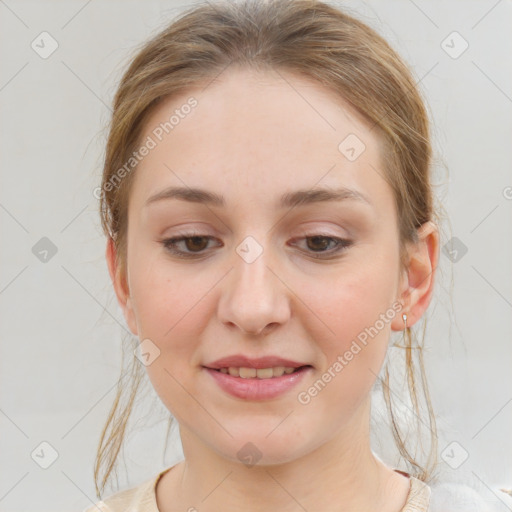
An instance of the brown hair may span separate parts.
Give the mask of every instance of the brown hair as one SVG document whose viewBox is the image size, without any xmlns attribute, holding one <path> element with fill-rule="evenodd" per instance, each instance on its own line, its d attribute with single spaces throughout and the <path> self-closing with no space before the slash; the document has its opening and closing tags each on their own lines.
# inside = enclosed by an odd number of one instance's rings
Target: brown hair
<svg viewBox="0 0 512 512">
<path fill-rule="evenodd" d="M 435 217 L 431 179 L 432 152 L 427 111 L 409 69 L 386 41 L 371 28 L 337 8 L 316 0 L 244 0 L 246 1 L 206 3 L 184 12 L 165 29 L 143 45 L 124 74 L 114 99 L 113 112 L 106 149 L 100 200 L 101 221 L 104 233 L 115 242 L 119 272 L 125 277 L 126 263 L 128 198 L 134 173 L 126 171 L 126 163 L 138 148 L 147 119 L 161 101 L 212 80 L 232 64 L 257 70 L 272 69 L 292 72 L 315 80 L 349 102 L 381 135 L 385 178 L 393 189 L 398 216 L 401 266 L 406 268 L 406 243 L 417 241 L 417 228 Z M 412 346 L 411 330 L 407 328 L 405 356 L 409 391 L 418 419 L 421 415 L 417 397 L 420 383 L 427 403 L 430 435 L 430 450 L 427 462 L 423 466 L 407 446 L 392 406 L 387 365 L 383 385 L 384 395 L 391 421 L 391 429 L 399 451 L 409 466 L 409 473 L 427 481 L 437 461 L 437 434 L 425 375 L 421 346 Z M 94 473 L 97 494 L 100 498 L 99 481 L 102 470 L 101 493 L 109 479 L 123 442 L 125 430 L 144 369 L 133 356 L 131 367 L 126 373 L 122 370 L 116 397 L 99 442 Z M 415 377 L 412 347 L 419 358 L 420 380 Z M 129 390 L 127 402 L 122 406 L 121 400 L 125 390 Z M 123 381 L 131 373 L 130 387 Z M 112 185 L 120 173 L 123 179 Z"/>
</svg>

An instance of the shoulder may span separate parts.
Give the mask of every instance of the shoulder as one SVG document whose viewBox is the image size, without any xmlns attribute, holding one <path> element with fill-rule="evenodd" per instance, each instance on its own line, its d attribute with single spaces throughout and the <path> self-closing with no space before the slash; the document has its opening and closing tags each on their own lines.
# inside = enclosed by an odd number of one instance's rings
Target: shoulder
<svg viewBox="0 0 512 512">
<path fill-rule="evenodd" d="M 446 482 L 430 485 L 431 491 L 430 504 L 427 512 L 498 512 L 503 510 L 503 503 L 512 508 L 512 496 L 498 489 L 493 489 L 486 487 L 478 488 L 462 483 Z"/>
<path fill-rule="evenodd" d="M 166 472 L 169 468 L 148 479 L 139 485 L 134 487 L 117 492 L 86 508 L 81 512 L 158 512 L 156 501 L 155 488 L 158 481 L 162 474 Z"/>
<path fill-rule="evenodd" d="M 85 512 L 146 512 L 141 506 L 141 502 L 145 501 L 144 499 L 145 491 L 147 488 L 147 481 L 145 483 L 132 488 L 117 492 L 107 497 L 82 511 Z"/>
</svg>

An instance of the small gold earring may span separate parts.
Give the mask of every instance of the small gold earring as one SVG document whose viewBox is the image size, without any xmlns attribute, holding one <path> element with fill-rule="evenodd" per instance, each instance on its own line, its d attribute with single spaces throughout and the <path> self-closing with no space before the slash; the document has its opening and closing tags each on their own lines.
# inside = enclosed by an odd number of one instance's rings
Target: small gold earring
<svg viewBox="0 0 512 512">
<path fill-rule="evenodd" d="M 402 337 L 403 343 L 402 345 L 398 343 L 394 343 L 393 346 L 395 347 L 407 349 L 420 349 L 423 347 L 419 346 L 412 346 L 412 341 L 410 332 L 409 334 L 409 344 L 406 340 L 407 326 L 407 314 L 403 313 L 405 314 L 402 314 L 402 318 L 404 322 L 404 328 Z"/>
<path fill-rule="evenodd" d="M 405 312 L 402 316 L 404 323 L 404 330 L 408 329 L 407 328 L 407 315 Z"/>
</svg>

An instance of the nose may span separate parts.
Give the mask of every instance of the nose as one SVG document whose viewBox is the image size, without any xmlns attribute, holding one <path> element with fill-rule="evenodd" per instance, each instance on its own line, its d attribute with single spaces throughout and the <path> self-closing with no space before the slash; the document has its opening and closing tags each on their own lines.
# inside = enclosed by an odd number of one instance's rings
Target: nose
<svg viewBox="0 0 512 512">
<path fill-rule="evenodd" d="M 242 251 L 233 254 L 233 268 L 224 281 L 218 308 L 219 319 L 226 325 L 230 327 L 237 326 L 242 332 L 256 335 L 270 329 L 274 329 L 286 322 L 290 316 L 290 301 L 288 288 L 283 284 L 283 279 L 275 269 L 276 265 L 269 259 L 270 251 L 265 250 L 254 259 L 250 257 L 246 258 Z"/>
</svg>

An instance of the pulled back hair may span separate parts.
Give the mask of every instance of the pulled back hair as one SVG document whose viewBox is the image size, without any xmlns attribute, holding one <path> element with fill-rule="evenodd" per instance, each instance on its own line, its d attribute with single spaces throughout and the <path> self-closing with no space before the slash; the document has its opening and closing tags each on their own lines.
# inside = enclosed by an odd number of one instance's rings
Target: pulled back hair
<svg viewBox="0 0 512 512">
<path fill-rule="evenodd" d="M 435 220 L 431 179 L 432 152 L 427 111 L 410 70 L 388 43 L 370 27 L 337 8 L 317 0 L 244 0 L 227 2 L 208 2 L 182 12 L 172 23 L 142 46 L 123 75 L 115 95 L 103 169 L 100 200 L 100 212 L 103 231 L 115 243 L 118 271 L 126 277 L 128 199 L 136 166 L 126 173 L 126 164 L 138 148 L 148 118 L 161 102 L 214 79 L 232 65 L 263 71 L 267 70 L 288 71 L 314 80 L 348 102 L 380 135 L 384 178 L 392 188 L 397 212 L 401 269 L 406 268 L 406 243 L 417 241 L 417 229 L 425 222 Z M 399 452 L 411 474 L 424 481 L 428 480 L 437 461 L 437 433 L 423 363 L 422 345 L 413 347 L 411 331 L 407 327 L 404 355 L 409 393 L 417 418 L 421 415 L 418 398 L 421 387 L 427 406 L 427 423 L 430 434 L 430 450 L 425 462 L 419 461 L 401 431 L 390 392 L 388 368 L 386 364 L 382 388 L 390 420 L 390 427 Z M 126 428 L 144 370 L 133 355 L 130 368 L 121 370 L 116 396 L 100 438 L 95 462 L 94 477 L 98 498 L 109 480 L 123 443 Z M 412 355 L 418 356 L 419 377 L 417 377 Z M 127 393 L 128 398 L 123 405 L 121 398 Z"/>
</svg>

